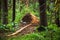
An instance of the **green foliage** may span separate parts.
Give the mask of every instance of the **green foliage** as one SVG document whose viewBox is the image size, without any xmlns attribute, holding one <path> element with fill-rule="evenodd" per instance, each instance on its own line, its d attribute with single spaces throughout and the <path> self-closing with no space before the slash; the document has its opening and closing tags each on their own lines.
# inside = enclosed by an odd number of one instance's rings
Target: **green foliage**
<svg viewBox="0 0 60 40">
<path fill-rule="evenodd" d="M 43 39 L 44 38 L 36 33 L 28 34 L 21 37 L 19 37 L 15 39 L 13 38 L 9 40 L 40 40 L 42 38 Z M 40 37 L 39 37 L 40 36 Z M 41 37 L 41 38 L 40 37 Z"/>
<path fill-rule="evenodd" d="M 49 20 L 53 20 L 55 19 L 50 19 L 52 15 L 53 17 L 55 16 L 51 14 L 55 11 L 53 10 L 56 10 L 54 6 L 56 5 L 53 3 L 51 3 L 51 5 L 49 0 L 46 2 L 48 4 L 46 5 L 50 7 L 48 8 L 47 7 L 46 13 L 47 11 L 48 23 L 48 27 L 46 27 L 46 30 L 42 32 L 38 32 L 25 35 L 22 36 L 12 37 L 6 40 L 60 40 L 60 28 L 56 27 L 58 26 L 54 24 L 51 24 Z M 23 4 L 19 4 L 21 3 L 16 2 L 16 10 L 15 21 L 13 23 L 12 21 L 12 1 L 11 4 L 8 5 L 11 6 L 11 7 L 8 8 L 8 18 L 9 22 L 8 20 L 9 23 L 6 25 L 0 25 L 0 30 L 9 31 L 15 32 L 14 31 L 17 29 L 14 27 L 18 27 L 18 25 L 23 17 L 27 12 L 29 12 L 35 15 L 39 18 L 40 18 L 39 13 L 39 3 L 38 2 L 31 4 L 33 3 L 30 4 L 28 8 L 25 8 L 27 7 Z M 55 7 L 58 8 L 58 5 Z M 47 10 L 49 9 L 49 11 Z"/>
<path fill-rule="evenodd" d="M 38 33 L 40 32 L 36 32 L 34 33 L 28 34 L 21 36 L 12 37 L 7 40 L 59 40 L 60 38 L 60 28 L 59 28 L 54 24 L 53 26 L 52 24 L 48 26 L 45 31 Z"/>
<path fill-rule="evenodd" d="M 56 27 L 56 25 L 52 26 L 54 25 L 50 25 L 50 27 L 49 25 L 47 29 L 46 27 L 46 30 L 42 32 L 37 32 L 29 34 L 28 34 L 21 36 L 14 37 L 7 39 L 10 40 L 59 40 L 60 38 L 60 28 Z"/>
<path fill-rule="evenodd" d="M 5 28 L 6 25 L 0 25 L 0 30 L 5 30 L 6 26 Z"/>
<path fill-rule="evenodd" d="M 10 23 L 6 25 L 0 25 L 0 30 L 4 31 L 2 30 L 6 31 L 9 31 L 14 32 L 16 30 L 15 27 L 17 28 L 18 27 L 18 23 L 17 23 L 11 22 L 13 23 Z"/>
</svg>

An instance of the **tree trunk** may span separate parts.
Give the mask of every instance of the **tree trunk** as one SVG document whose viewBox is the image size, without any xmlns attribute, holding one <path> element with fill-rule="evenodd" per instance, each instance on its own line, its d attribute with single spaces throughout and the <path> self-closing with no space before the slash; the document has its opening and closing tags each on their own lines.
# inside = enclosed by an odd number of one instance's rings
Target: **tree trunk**
<svg viewBox="0 0 60 40">
<path fill-rule="evenodd" d="M 56 18 L 55 22 L 58 27 L 60 27 L 60 22 L 59 18 L 60 14 L 59 12 L 60 4 L 60 0 L 57 0 L 55 6 L 56 4 L 55 8 L 56 6 L 55 14 L 56 12 Z"/>
<path fill-rule="evenodd" d="M 13 0 L 13 11 L 12 18 L 12 22 L 14 22 L 15 18 L 15 4 L 16 0 Z"/>
<path fill-rule="evenodd" d="M 2 16 L 2 22 L 3 24 L 7 24 L 8 22 L 8 0 L 2 0 L 2 7 L 3 11 Z"/>
<path fill-rule="evenodd" d="M 58 27 L 60 27 L 60 23 L 59 16 L 59 12 L 57 10 L 56 14 L 56 18 L 55 22 Z"/>
<path fill-rule="evenodd" d="M 1 23 L 1 0 L 0 1 L 0 25 Z"/>
<path fill-rule="evenodd" d="M 47 19 L 46 10 L 46 0 L 39 0 L 39 4 L 40 14 L 40 28 L 39 26 L 38 31 L 42 31 L 46 29 L 44 27 L 48 25 L 47 23 Z"/>
<path fill-rule="evenodd" d="M 40 11 L 40 20 L 41 26 L 47 26 L 47 20 L 46 9 L 46 0 L 39 0 L 39 2 L 40 6 L 39 4 L 40 9 L 39 7 Z M 42 5 L 42 6 L 41 7 L 41 5 Z"/>
</svg>

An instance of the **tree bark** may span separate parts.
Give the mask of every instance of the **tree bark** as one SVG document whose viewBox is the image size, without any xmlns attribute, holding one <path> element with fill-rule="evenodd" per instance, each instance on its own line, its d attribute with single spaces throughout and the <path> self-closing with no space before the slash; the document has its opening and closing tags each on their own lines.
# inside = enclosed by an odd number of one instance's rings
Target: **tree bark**
<svg viewBox="0 0 60 40">
<path fill-rule="evenodd" d="M 47 24 L 47 20 L 46 9 L 46 0 L 39 0 L 39 4 L 40 14 L 40 28 L 39 26 L 38 31 L 44 31 L 46 26 L 49 24 Z"/>
<path fill-rule="evenodd" d="M 2 19 L 3 19 L 2 22 L 3 24 L 7 24 L 8 22 L 8 0 L 2 0 L 2 10 L 3 8 Z"/>
<path fill-rule="evenodd" d="M 1 0 L 0 1 L 0 25 L 1 23 Z"/>
<path fill-rule="evenodd" d="M 13 11 L 12 18 L 12 22 L 14 22 L 15 18 L 15 4 L 16 0 L 13 0 Z"/>
<path fill-rule="evenodd" d="M 60 13 L 59 12 L 60 4 L 60 0 L 56 0 L 56 5 L 55 3 L 56 7 L 55 5 L 56 9 L 55 11 L 56 17 L 56 18 L 55 22 L 58 27 L 60 27 L 60 19 L 59 21 L 60 17 L 59 19 Z"/>
<path fill-rule="evenodd" d="M 40 14 L 40 22 L 41 24 L 39 25 L 43 26 L 47 26 L 47 20 L 46 9 L 46 0 L 39 0 L 39 4 Z M 42 5 L 42 6 L 41 7 L 41 5 Z"/>
</svg>

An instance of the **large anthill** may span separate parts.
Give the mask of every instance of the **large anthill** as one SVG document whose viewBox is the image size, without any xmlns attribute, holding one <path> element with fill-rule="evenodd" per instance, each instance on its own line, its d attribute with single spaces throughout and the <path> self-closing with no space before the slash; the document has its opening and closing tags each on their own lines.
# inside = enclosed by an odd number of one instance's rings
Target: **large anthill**
<svg viewBox="0 0 60 40">
<path fill-rule="evenodd" d="M 23 23 L 27 23 L 27 24 L 31 23 L 36 24 L 39 22 L 38 18 L 34 15 L 30 13 L 28 13 L 23 17 L 21 22 Z"/>
</svg>

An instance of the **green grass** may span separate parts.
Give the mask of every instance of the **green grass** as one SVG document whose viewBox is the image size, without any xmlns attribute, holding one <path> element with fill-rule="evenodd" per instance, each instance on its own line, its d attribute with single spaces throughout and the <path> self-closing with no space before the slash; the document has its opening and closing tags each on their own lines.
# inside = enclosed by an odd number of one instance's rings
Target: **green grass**
<svg viewBox="0 0 60 40">
<path fill-rule="evenodd" d="M 49 29 L 44 30 L 46 31 L 32 33 L 31 34 L 27 34 L 22 36 L 18 36 L 9 38 L 8 40 L 59 40 L 60 38 L 60 27 L 59 29 L 56 25 L 56 27 L 52 25 L 52 28 L 51 26 L 47 28 Z M 55 30 L 55 28 L 56 28 L 56 29 Z"/>
<path fill-rule="evenodd" d="M 58 40 L 60 37 L 60 33 L 59 35 L 60 32 L 53 32 L 52 34 L 49 32 L 44 32 L 40 33 L 36 33 L 28 34 L 23 36 L 13 37 L 8 40 L 49 40 L 53 39 L 54 40 Z"/>
</svg>

